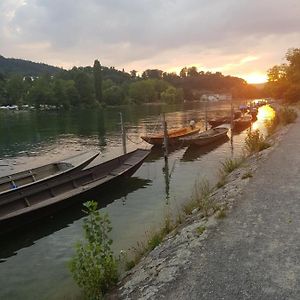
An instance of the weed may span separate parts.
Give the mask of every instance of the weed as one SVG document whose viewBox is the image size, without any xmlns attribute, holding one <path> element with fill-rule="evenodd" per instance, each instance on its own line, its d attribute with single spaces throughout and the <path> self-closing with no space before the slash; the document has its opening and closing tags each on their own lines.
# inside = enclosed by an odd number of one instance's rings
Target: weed
<svg viewBox="0 0 300 300">
<path fill-rule="evenodd" d="M 209 196 L 213 190 L 210 186 L 209 182 L 208 181 L 204 179 L 205 180 L 198 181 L 195 183 L 193 192 L 192 197 L 192 203 L 195 203 L 199 209 L 203 212 L 205 216 L 208 216 L 211 209 L 215 208 L 214 207 L 213 199 Z"/>
<path fill-rule="evenodd" d="M 107 236 L 111 230 L 110 222 L 107 215 L 101 215 L 97 209 L 97 202 L 89 201 L 84 203 L 85 211 L 89 216 L 83 221 L 83 227 L 85 235 L 85 242 L 79 242 L 76 246 L 76 252 L 69 264 L 72 275 L 77 284 L 82 288 L 87 299 L 102 299 L 104 293 L 117 282 L 118 277 L 117 272 L 117 265 L 111 249 L 112 240 Z"/>
<path fill-rule="evenodd" d="M 189 201 L 185 203 L 184 203 L 182 208 L 184 213 L 187 215 L 193 214 L 192 213 L 192 211 L 196 208 L 198 207 L 198 202 L 193 199 Z"/>
<path fill-rule="evenodd" d="M 133 260 L 127 260 L 125 264 L 125 270 L 128 271 L 132 269 L 136 264 L 137 263 Z"/>
<path fill-rule="evenodd" d="M 250 154 L 253 153 L 261 151 L 270 147 L 270 145 L 269 143 L 265 141 L 265 139 L 258 129 L 254 131 L 249 131 L 245 140 L 245 147 L 246 149 Z"/>
<path fill-rule="evenodd" d="M 252 178 L 253 176 L 252 172 L 250 170 L 248 171 L 247 172 L 243 174 L 242 179 Z"/>
<path fill-rule="evenodd" d="M 221 173 L 224 177 L 225 176 L 229 174 L 239 167 L 241 166 L 245 159 L 245 158 L 246 157 L 242 156 L 238 158 L 228 158 L 223 162 L 221 162 L 222 167 L 220 170 L 220 175 Z"/>
<path fill-rule="evenodd" d="M 224 174 L 223 170 L 219 170 L 219 180 L 216 185 L 217 190 L 218 189 L 222 187 L 226 184 L 226 174 Z"/>
<path fill-rule="evenodd" d="M 206 227 L 204 226 L 200 226 L 196 228 L 196 231 L 198 235 L 202 235 L 203 233 L 206 229 Z"/>
<path fill-rule="evenodd" d="M 217 218 L 221 219 L 226 217 L 226 212 L 225 208 L 223 208 L 219 210 L 216 216 Z"/>
</svg>

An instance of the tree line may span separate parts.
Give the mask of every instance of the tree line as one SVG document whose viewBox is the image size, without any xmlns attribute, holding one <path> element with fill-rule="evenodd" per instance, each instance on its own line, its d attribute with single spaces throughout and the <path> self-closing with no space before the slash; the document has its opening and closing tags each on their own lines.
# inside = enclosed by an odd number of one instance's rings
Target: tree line
<svg viewBox="0 0 300 300">
<path fill-rule="evenodd" d="M 300 48 L 292 48 L 287 51 L 285 57 L 287 62 L 280 65 L 276 65 L 268 70 L 268 82 L 266 88 L 269 94 L 276 98 L 284 99 L 288 103 L 294 103 L 300 101 Z"/>
<path fill-rule="evenodd" d="M 230 93 L 235 98 L 241 98 L 258 97 L 260 92 L 241 78 L 223 75 L 219 72 L 214 73 L 198 71 L 196 67 L 183 68 L 179 75 L 156 69 L 147 69 L 139 76 L 137 71 L 133 70 L 129 73 L 100 65 L 99 60 L 95 60 L 93 66 L 83 67 L 74 67 L 70 70 L 59 69 L 54 74 L 43 73 L 38 76 L 23 75 L 17 72 L 0 73 L 0 105 L 20 105 L 27 104 L 38 108 L 44 105 L 66 109 L 87 107 L 110 106 L 128 104 L 138 104 L 158 102 L 171 103 L 180 103 L 184 101 L 199 100 L 203 94 L 212 93 Z"/>
</svg>

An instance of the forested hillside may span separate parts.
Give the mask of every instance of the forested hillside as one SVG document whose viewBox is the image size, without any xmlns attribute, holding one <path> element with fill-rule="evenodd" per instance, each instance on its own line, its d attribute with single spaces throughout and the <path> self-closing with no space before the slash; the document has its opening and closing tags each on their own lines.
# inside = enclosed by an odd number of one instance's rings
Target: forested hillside
<svg viewBox="0 0 300 300">
<path fill-rule="evenodd" d="M 44 74 L 48 74 L 52 75 L 56 74 L 62 70 L 61 68 L 56 67 L 52 66 L 42 63 L 38 63 L 26 60 L 20 59 L 10 58 L 6 58 L 0 55 L 0 73 L 5 74 L 10 74 L 17 73 L 24 76 L 38 76 Z"/>
<path fill-rule="evenodd" d="M 196 67 L 184 67 L 179 74 L 165 72 L 158 69 L 147 69 L 139 75 L 137 71 L 133 70 L 128 73 L 123 70 L 117 70 L 113 67 L 101 66 L 99 61 L 95 60 L 94 65 L 85 67 L 74 67 L 70 70 L 66 70 L 39 63 L 15 59 L 7 59 L 1 56 L 0 61 L 0 105 L 16 105 L 21 106 L 25 104 L 38 108 L 45 105 L 64 109 L 113 105 L 127 105 L 159 102 L 170 103 L 180 103 L 184 101 L 200 100 L 201 96 L 208 93 L 223 93 L 230 94 L 235 98 L 252 98 L 260 96 L 261 91 L 250 85 L 243 79 L 232 76 L 225 76 L 219 72 L 214 73 L 198 71 Z"/>
</svg>

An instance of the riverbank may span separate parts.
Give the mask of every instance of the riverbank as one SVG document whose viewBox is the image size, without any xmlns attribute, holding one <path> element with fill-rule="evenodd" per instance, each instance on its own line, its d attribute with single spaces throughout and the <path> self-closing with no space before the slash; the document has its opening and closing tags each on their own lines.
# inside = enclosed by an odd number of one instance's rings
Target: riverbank
<svg viewBox="0 0 300 300">
<path fill-rule="evenodd" d="M 292 130 L 288 132 L 291 125 L 282 128 L 271 137 L 271 147 L 247 158 L 241 166 L 228 175 L 227 183 L 211 195 L 211 200 L 221 208 L 208 218 L 201 212 L 194 210 L 192 215 L 187 217 L 184 223 L 168 235 L 163 242 L 126 275 L 113 295 L 108 296 L 111 299 L 157 299 L 162 298 L 169 299 L 250 299 L 254 292 L 258 298 L 271 299 L 277 299 L 276 295 L 283 295 L 278 289 L 288 290 L 294 288 L 293 296 L 300 292 L 295 287 L 295 276 L 299 270 L 295 261 L 293 270 L 286 270 L 287 263 L 283 266 L 273 256 L 277 252 L 273 249 L 280 251 L 281 242 L 277 238 L 277 227 L 281 228 L 283 224 L 275 224 L 279 220 L 277 214 L 286 214 L 277 210 L 273 214 L 268 211 L 272 208 L 272 200 L 267 193 L 261 195 L 265 183 L 268 191 L 280 195 L 276 181 L 287 175 L 290 170 L 284 163 L 284 154 L 290 151 L 292 145 L 299 142 L 293 136 L 298 134 L 300 125 L 299 121 L 292 126 Z M 253 279 L 256 273 L 255 268 L 269 270 L 273 259 L 265 260 L 265 255 L 271 255 L 274 259 L 278 275 L 276 279 L 282 282 L 271 281 L 259 289 L 256 285 L 250 285 L 258 281 Z M 274 239 L 269 239 L 269 244 L 261 248 L 255 246 L 263 236 L 270 236 L 270 232 L 264 233 L 265 229 L 270 229 Z M 278 202 L 291 212 L 294 207 L 283 203 L 279 196 Z M 255 208 L 255 213 L 249 215 L 249 205 Z M 231 286 L 228 282 L 227 273 L 237 280 L 231 280 Z M 263 265 L 264 260 L 269 262 L 268 266 Z M 289 261 L 296 260 L 292 254 Z M 267 219 L 274 214 L 274 220 Z M 250 257 L 245 260 L 245 252 Z M 289 190 L 287 185 L 282 191 Z M 281 275 L 280 267 L 285 270 Z M 266 251 L 266 247 L 270 247 L 270 252 Z M 251 246 L 255 254 L 251 254 Z M 266 198 L 269 203 L 263 203 Z M 276 163 L 282 166 L 276 167 Z"/>
</svg>

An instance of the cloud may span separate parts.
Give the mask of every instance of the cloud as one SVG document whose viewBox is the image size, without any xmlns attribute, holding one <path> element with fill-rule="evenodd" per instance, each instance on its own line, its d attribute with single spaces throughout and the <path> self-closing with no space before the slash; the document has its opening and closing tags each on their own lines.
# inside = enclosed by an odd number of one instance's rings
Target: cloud
<svg viewBox="0 0 300 300">
<path fill-rule="evenodd" d="M 2 0 L 0 6 L 0 34 L 1 51 L 3 55 L 31 59 L 67 67 L 75 65 L 91 65 L 96 57 L 105 65 L 111 65 L 121 68 L 142 70 L 154 67 L 166 70 L 174 69 L 186 65 L 196 65 L 205 69 L 220 70 L 229 74 L 242 74 L 246 72 L 263 71 L 279 62 L 288 47 L 298 47 L 300 22 L 300 3 L 296 0 L 259 1 L 255 0 L 163 0 L 63 0 Z"/>
</svg>

